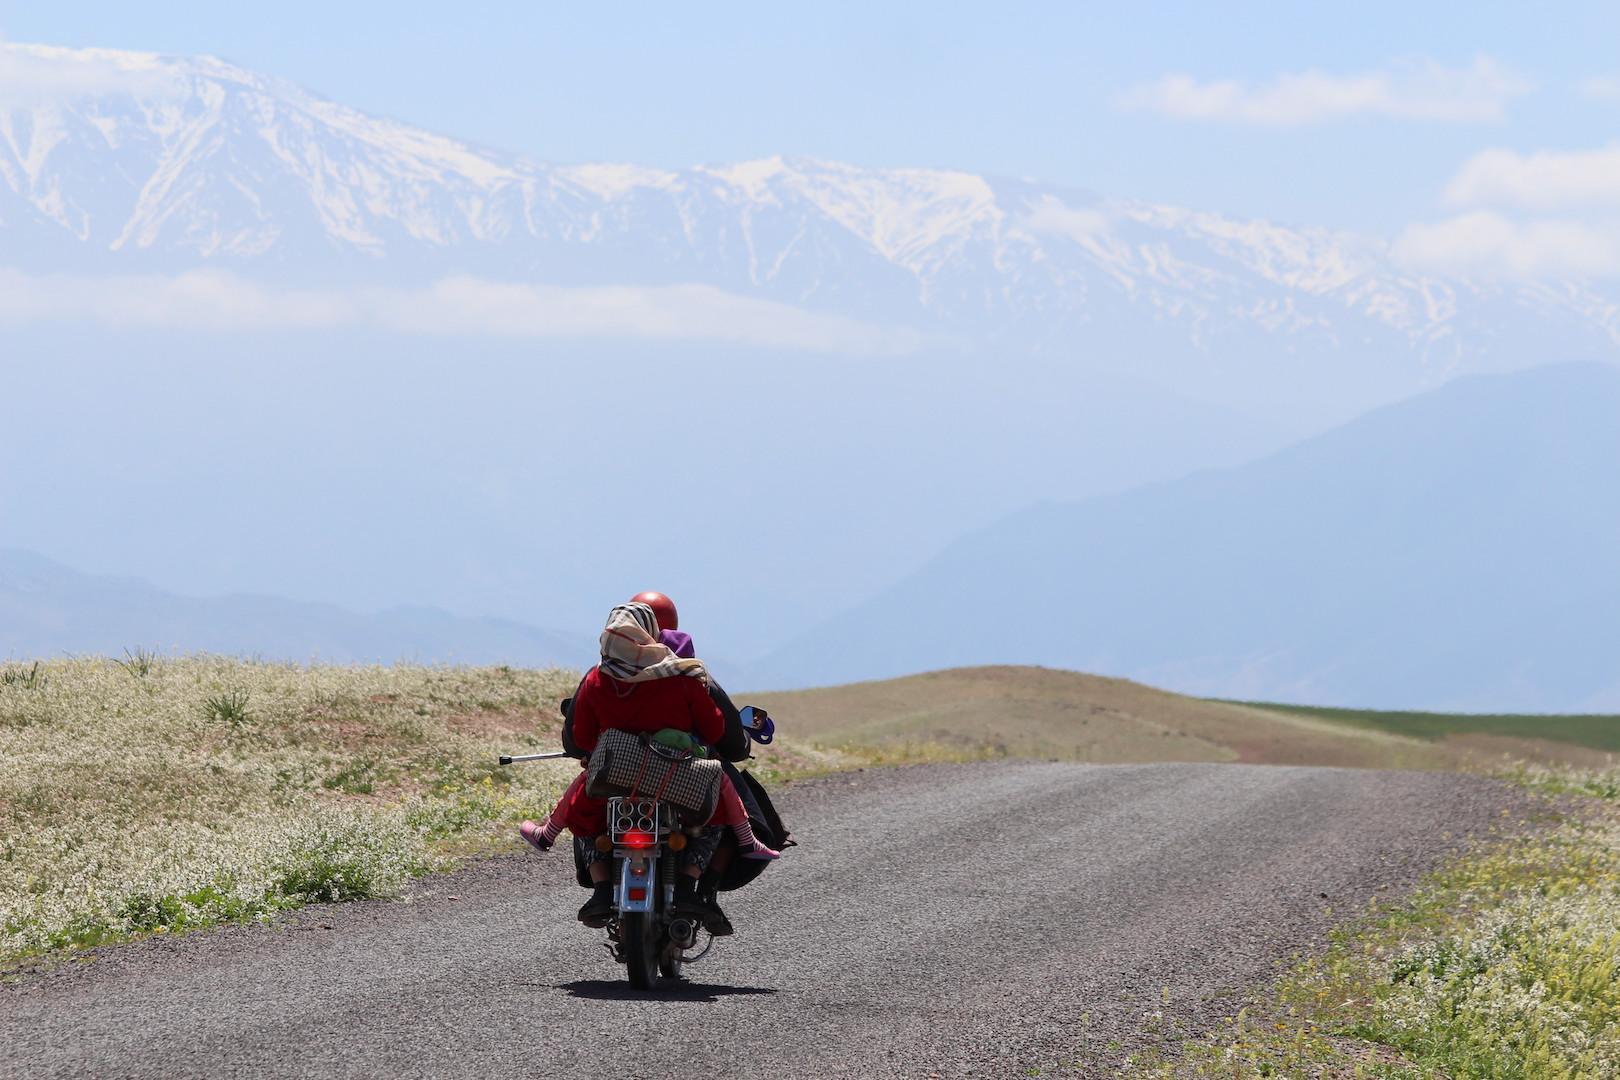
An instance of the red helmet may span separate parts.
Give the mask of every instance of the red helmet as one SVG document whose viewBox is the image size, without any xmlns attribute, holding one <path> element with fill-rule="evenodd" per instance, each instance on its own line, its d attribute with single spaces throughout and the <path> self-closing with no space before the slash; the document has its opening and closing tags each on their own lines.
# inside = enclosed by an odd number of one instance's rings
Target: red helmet
<svg viewBox="0 0 1620 1080">
<path fill-rule="evenodd" d="M 676 607 L 672 600 L 664 594 L 653 591 L 646 591 L 633 596 L 630 602 L 645 604 L 653 610 L 660 630 L 678 630 L 678 615 Z"/>
</svg>

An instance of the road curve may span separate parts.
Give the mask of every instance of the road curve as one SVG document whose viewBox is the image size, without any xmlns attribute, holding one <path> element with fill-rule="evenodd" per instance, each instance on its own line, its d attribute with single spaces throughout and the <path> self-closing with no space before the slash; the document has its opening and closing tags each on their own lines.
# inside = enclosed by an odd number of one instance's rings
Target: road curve
<svg viewBox="0 0 1620 1080">
<path fill-rule="evenodd" d="M 1097 766 L 1013 763 L 871 771 L 787 786 L 778 802 L 802 843 L 752 887 L 724 899 L 739 932 L 689 971 L 690 981 L 656 997 L 631 993 L 595 933 L 571 920 L 581 896 L 560 858 L 523 852 L 419 883 L 408 902 L 313 907 L 281 921 L 100 950 L 92 963 L 70 963 L 0 988 L 0 1076 L 297 1077 L 907 1077 L 1109 1075 L 1129 1050 L 1173 1043 L 1233 1012 L 1241 990 L 1265 985 L 1281 961 L 1381 892 L 1409 886 L 1448 849 L 1519 798 L 1501 784 L 1459 775 L 1228 765 Z"/>
</svg>

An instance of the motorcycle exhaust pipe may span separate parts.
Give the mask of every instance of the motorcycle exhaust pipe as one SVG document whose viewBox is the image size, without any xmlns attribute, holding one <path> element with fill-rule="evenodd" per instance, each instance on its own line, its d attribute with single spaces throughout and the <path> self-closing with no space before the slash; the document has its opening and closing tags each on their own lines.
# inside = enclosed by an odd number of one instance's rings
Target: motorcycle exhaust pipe
<svg viewBox="0 0 1620 1080">
<path fill-rule="evenodd" d="M 670 938 L 683 950 L 691 948 L 695 945 L 698 929 L 696 924 L 691 920 L 684 918 L 678 918 L 671 921 L 668 928 Z"/>
</svg>

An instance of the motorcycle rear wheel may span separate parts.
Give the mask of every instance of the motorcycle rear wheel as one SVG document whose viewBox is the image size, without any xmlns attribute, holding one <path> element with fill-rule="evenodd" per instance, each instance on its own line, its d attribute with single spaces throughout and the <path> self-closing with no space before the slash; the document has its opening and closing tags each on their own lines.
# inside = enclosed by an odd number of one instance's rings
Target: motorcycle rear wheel
<svg viewBox="0 0 1620 1080">
<path fill-rule="evenodd" d="M 621 946 L 625 957 L 629 981 L 634 988 L 641 990 L 650 990 L 655 987 L 659 974 L 658 937 L 650 914 L 637 912 L 620 915 Z"/>
</svg>

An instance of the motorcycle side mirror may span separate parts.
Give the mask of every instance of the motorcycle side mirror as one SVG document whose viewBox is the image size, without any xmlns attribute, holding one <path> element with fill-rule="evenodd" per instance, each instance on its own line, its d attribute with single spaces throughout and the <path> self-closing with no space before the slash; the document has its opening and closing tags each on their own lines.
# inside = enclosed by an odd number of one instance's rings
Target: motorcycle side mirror
<svg viewBox="0 0 1620 1080">
<path fill-rule="evenodd" d="M 745 706 L 738 712 L 744 730 L 750 739 L 761 744 L 769 744 L 774 737 L 775 725 L 765 710 L 754 706 Z"/>
</svg>

